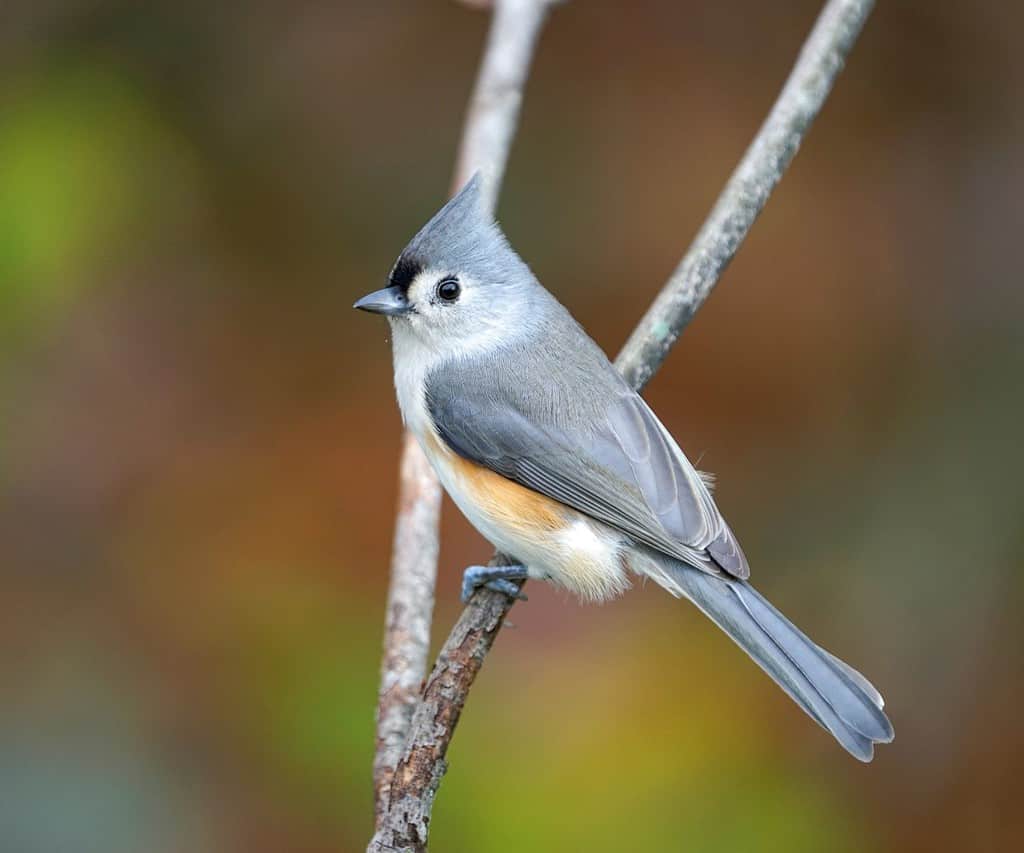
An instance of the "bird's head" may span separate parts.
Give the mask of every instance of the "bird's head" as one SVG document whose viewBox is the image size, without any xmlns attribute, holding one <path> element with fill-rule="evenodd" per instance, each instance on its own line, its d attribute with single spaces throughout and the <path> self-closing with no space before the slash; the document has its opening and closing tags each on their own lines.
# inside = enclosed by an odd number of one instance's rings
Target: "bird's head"
<svg viewBox="0 0 1024 853">
<path fill-rule="evenodd" d="M 363 297 L 353 307 L 387 316 L 396 337 L 410 333 L 436 351 L 450 352 L 484 343 L 498 341 L 514 331 L 515 324 L 522 322 L 538 284 L 524 263 L 512 249 L 493 217 L 483 207 L 481 196 L 482 176 L 478 172 L 413 238 L 399 256 L 388 277 L 388 286 Z"/>
</svg>

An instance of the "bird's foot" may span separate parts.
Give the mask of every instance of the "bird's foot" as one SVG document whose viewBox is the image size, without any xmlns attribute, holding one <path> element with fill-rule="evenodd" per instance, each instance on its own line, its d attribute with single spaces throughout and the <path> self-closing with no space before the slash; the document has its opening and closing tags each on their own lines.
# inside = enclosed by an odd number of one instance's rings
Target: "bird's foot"
<svg viewBox="0 0 1024 853">
<path fill-rule="evenodd" d="M 525 567 L 520 565 L 502 566 L 480 566 L 474 565 L 466 568 L 463 577 L 461 591 L 461 601 L 467 604 L 478 587 L 485 587 L 520 600 L 527 600 L 527 596 L 520 591 L 519 585 L 512 581 L 527 579 L 527 571 Z"/>
</svg>

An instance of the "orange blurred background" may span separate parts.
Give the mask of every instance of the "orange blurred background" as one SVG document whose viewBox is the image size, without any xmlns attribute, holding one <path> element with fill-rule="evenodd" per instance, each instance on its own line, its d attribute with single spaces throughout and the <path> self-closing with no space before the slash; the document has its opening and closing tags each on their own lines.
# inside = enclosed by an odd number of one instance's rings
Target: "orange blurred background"
<svg viewBox="0 0 1024 853">
<path fill-rule="evenodd" d="M 6 0 L 0 22 L 0 843 L 3 851 L 360 851 L 370 835 L 373 722 L 400 436 L 385 323 L 349 310 L 354 298 L 380 285 L 403 244 L 443 200 L 488 18 L 453 2 L 126 2 L 115 0 Z M 693 460 L 719 476 L 718 501 L 743 542 L 759 587 L 815 638 L 865 672 L 885 693 L 898 738 L 865 767 L 848 757 L 695 611 L 648 585 L 605 607 L 585 607 L 537 583 L 488 659 L 453 744 L 432 830 L 436 850 L 962 851 L 1012 849 L 1024 833 L 1022 811 L 1011 803 L 1024 762 L 1022 655 L 1024 312 L 1020 261 L 1024 69 L 1017 46 L 1024 6 L 988 0 L 972 4 L 880 3 L 822 115 L 741 252 L 646 394 Z M 615 353 L 676 263 L 777 94 L 820 3 L 573 1 L 555 10 L 541 42 L 498 214 L 518 251 L 609 352 Z M 457 615 L 460 570 L 491 551 L 446 502 L 435 644 Z"/>
</svg>

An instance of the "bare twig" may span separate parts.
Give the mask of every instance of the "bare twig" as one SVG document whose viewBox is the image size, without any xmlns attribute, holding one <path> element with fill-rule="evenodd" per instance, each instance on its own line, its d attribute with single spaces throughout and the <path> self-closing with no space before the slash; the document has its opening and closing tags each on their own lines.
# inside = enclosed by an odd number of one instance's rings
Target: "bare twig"
<svg viewBox="0 0 1024 853">
<path fill-rule="evenodd" d="M 376 828 L 380 828 L 386 813 L 395 766 L 402 752 L 426 671 L 437 571 L 438 535 L 441 495 L 438 481 L 416 441 L 407 433 L 403 441 L 399 506 L 394 539 L 377 718 L 376 750 L 373 771 Z M 534 47 L 552 0 L 498 0 L 474 91 L 468 111 L 453 181 L 453 190 L 460 188 L 476 170 L 482 170 L 485 202 L 493 213 L 515 130 Z"/>
<path fill-rule="evenodd" d="M 387 598 L 383 657 L 377 714 L 376 749 L 373 769 L 375 817 L 378 822 L 383 815 L 395 765 L 401 754 L 421 688 L 428 656 L 439 545 L 438 527 L 441 499 L 441 488 L 436 476 L 413 436 L 407 432 L 404 437 L 400 476 L 400 496 L 393 547 L 391 579 Z"/>
<path fill-rule="evenodd" d="M 388 812 L 367 853 L 382 851 L 425 851 L 434 798 L 447 767 L 445 755 L 473 682 L 514 600 L 500 593 L 482 589 L 474 596 L 461 615 L 446 641 L 424 690 L 423 698 L 416 710 L 406 747 L 393 778 Z"/>
<path fill-rule="evenodd" d="M 816 115 L 820 111 L 842 67 L 871 10 L 874 0 L 830 0 L 824 7 L 770 113 L 741 160 L 691 246 L 630 337 L 619 356 L 617 366 L 634 387 L 644 387 L 720 278 L 790 163 Z"/>
<path fill-rule="evenodd" d="M 798 60 L 774 106 L 675 273 L 669 279 L 617 359 L 616 366 L 638 391 L 654 375 L 677 339 L 711 291 L 790 162 L 808 128 L 822 106 L 873 5 L 872 0 L 828 0 L 805 44 Z M 371 850 L 425 850 L 433 801 L 446 768 L 445 755 L 472 684 L 514 600 L 502 594 L 481 588 L 464 610 L 440 652 L 419 704 L 393 781 L 389 815 Z M 497 554 L 492 564 L 504 559 Z"/>
<path fill-rule="evenodd" d="M 494 213 L 511 146 L 517 127 L 521 103 L 538 36 L 550 8 L 558 0 L 496 0 L 492 22 L 476 83 L 471 97 L 457 160 L 453 190 L 458 190 L 478 169 L 484 173 L 482 195 L 485 208 Z"/>
</svg>

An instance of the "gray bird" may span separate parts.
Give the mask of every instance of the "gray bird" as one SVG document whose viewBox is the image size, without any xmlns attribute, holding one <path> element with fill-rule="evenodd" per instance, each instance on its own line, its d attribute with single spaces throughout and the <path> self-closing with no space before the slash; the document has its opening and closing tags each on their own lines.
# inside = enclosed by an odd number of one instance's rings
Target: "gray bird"
<svg viewBox="0 0 1024 853">
<path fill-rule="evenodd" d="M 361 298 L 354 307 L 388 316 L 392 332 L 396 392 L 405 424 L 413 432 L 449 494 L 477 530 L 499 550 L 516 558 L 515 567 L 469 566 L 462 581 L 465 601 L 479 585 L 518 595 L 517 579 L 549 580 L 586 600 L 603 601 L 625 591 L 633 574 L 648 577 L 675 596 L 688 598 L 726 633 L 811 717 L 857 759 L 871 761 L 874 743 L 892 741 L 893 731 L 878 691 L 857 671 L 812 642 L 749 584 L 747 559 L 716 505 L 705 478 L 696 471 L 645 401 L 625 383 L 603 352 L 514 252 L 493 218 L 482 209 L 478 174 L 423 227 L 398 257 L 385 288 Z"/>
</svg>

